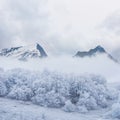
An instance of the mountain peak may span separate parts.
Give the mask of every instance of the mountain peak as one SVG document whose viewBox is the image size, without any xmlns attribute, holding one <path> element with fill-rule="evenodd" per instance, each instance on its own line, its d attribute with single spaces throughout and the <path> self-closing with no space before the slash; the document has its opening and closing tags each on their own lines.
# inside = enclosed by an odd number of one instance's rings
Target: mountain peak
<svg viewBox="0 0 120 120">
<path fill-rule="evenodd" d="M 43 57 L 47 57 L 47 55 L 43 48 L 37 43 L 36 47 L 39 52 L 40 52 L 42 58 Z"/>
<path fill-rule="evenodd" d="M 96 48 L 91 49 L 88 51 L 81 51 L 83 52 L 80 51 L 79 50 L 75 56 L 76 57 L 82 57 L 80 58 L 87 57 L 91 57 L 96 55 L 97 54 L 106 54 L 108 58 L 109 58 L 115 62 L 119 63 L 118 62 L 118 61 L 112 57 L 109 53 L 107 53 L 103 47 L 99 45 L 95 47 Z"/>
<path fill-rule="evenodd" d="M 101 46 L 99 45 L 95 48 L 93 49 L 96 51 L 105 53 L 106 52 L 104 48 Z"/>
<path fill-rule="evenodd" d="M 79 50 L 75 56 L 78 57 L 84 57 L 88 56 L 89 57 L 93 56 L 97 53 L 106 53 L 105 49 L 99 45 L 95 47 L 96 48 L 91 49 L 88 51 L 82 51 L 82 52 L 80 51 Z"/>
<path fill-rule="evenodd" d="M 23 46 L 17 47 L 8 48 L 0 50 L 0 56 L 10 57 L 19 59 L 20 60 L 26 60 L 30 58 L 42 58 L 47 57 L 47 55 L 45 51 L 40 44 L 36 43 L 37 44 L 27 46 Z"/>
</svg>

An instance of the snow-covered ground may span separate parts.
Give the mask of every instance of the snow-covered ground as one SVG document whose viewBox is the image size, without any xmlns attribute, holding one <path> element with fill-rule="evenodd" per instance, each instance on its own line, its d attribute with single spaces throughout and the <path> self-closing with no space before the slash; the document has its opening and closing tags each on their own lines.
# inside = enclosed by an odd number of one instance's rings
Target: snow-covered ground
<svg viewBox="0 0 120 120">
<path fill-rule="evenodd" d="M 93 111 L 86 114 L 79 114 L 81 113 L 71 112 L 72 113 L 65 112 L 59 109 L 51 108 L 42 107 L 35 105 L 31 104 L 33 103 L 20 101 L 5 99 L 7 98 L 0 98 L 0 120 L 105 120 L 104 115 L 106 111 L 109 111 L 106 109 L 98 111 Z M 111 120 L 110 118 L 109 120 Z"/>
</svg>

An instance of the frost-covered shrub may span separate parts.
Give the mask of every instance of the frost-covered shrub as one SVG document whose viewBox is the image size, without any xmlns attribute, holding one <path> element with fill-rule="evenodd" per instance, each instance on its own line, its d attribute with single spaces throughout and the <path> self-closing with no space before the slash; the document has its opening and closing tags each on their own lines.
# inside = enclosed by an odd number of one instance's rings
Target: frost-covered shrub
<svg viewBox="0 0 120 120">
<path fill-rule="evenodd" d="M 39 94 L 32 98 L 33 103 L 38 104 L 42 106 L 53 107 L 59 108 L 65 104 L 65 98 L 62 96 L 58 94 L 60 93 L 54 93 L 56 92 L 52 91 L 50 92 L 49 92 L 45 94 Z"/>
<path fill-rule="evenodd" d="M 77 106 L 77 111 L 80 113 L 87 113 L 88 111 L 88 110 L 84 105 L 82 106 Z"/>
<path fill-rule="evenodd" d="M 108 96 L 108 99 L 111 100 L 117 100 L 119 96 L 119 90 L 117 88 L 113 88 L 109 87 L 107 92 Z"/>
<path fill-rule="evenodd" d="M 91 96 L 87 98 L 80 98 L 77 104 L 77 106 L 84 106 L 88 109 L 86 110 L 92 110 L 97 109 L 97 105 L 96 101 L 94 97 Z"/>
<path fill-rule="evenodd" d="M 101 107 L 105 107 L 107 106 L 107 102 L 106 101 L 108 98 L 108 90 L 105 84 L 106 83 L 104 79 L 105 78 L 103 78 L 99 76 L 91 75 L 87 75 L 89 76 L 78 76 L 78 79 L 77 80 L 73 80 L 70 87 L 70 98 L 72 102 L 73 103 L 78 105 L 81 106 L 85 105 L 88 110 L 92 110 L 97 108 L 98 106 Z"/>
<path fill-rule="evenodd" d="M 0 68 L 0 97 L 5 96 L 6 96 L 8 91 L 5 83 L 6 78 L 4 72 L 4 70 Z"/>
<path fill-rule="evenodd" d="M 8 79 L 6 81 L 6 85 L 10 92 L 12 87 L 13 88 L 14 85 L 22 83 L 23 85 L 24 82 L 22 81 L 26 81 L 25 77 L 26 75 L 27 77 L 26 72 L 27 71 L 23 72 L 25 70 L 17 69 L 15 69 L 7 71 L 7 75 Z"/>
<path fill-rule="evenodd" d="M 114 104 L 113 104 L 111 109 L 106 115 L 107 118 L 112 118 L 110 117 L 115 118 L 116 118 L 120 119 L 120 103 L 116 103 Z"/>
<path fill-rule="evenodd" d="M 76 106 L 69 100 L 65 102 L 65 106 L 63 108 L 64 111 L 68 112 L 72 112 L 76 111 Z"/>
<path fill-rule="evenodd" d="M 120 119 L 120 94 L 118 92 L 118 97 L 114 102 L 111 108 L 107 113 L 105 116 L 108 118 L 112 118 L 110 117 Z"/>
<path fill-rule="evenodd" d="M 64 108 L 65 111 L 69 111 L 69 112 L 73 111 L 86 112 L 90 110 L 93 110 L 101 107 L 102 108 L 107 107 L 109 100 L 114 100 L 115 98 L 111 91 L 107 88 L 106 84 L 106 80 L 100 76 L 94 75 L 86 75 L 88 74 L 82 75 L 66 74 L 55 72 L 53 72 L 46 70 L 42 72 L 30 71 L 22 69 L 12 69 L 14 70 L 5 71 L 1 71 L 0 74 L 0 92 L 1 96 L 6 96 L 10 98 L 19 100 L 30 101 L 41 106 L 53 107 L 60 108 Z"/>
<path fill-rule="evenodd" d="M 31 100 L 31 98 L 33 95 L 33 93 L 31 89 L 26 86 L 20 86 L 22 87 L 16 86 L 14 86 L 11 91 L 8 95 L 7 97 L 14 99 L 26 101 Z"/>
<path fill-rule="evenodd" d="M 1 80 L 0 83 L 0 97 L 8 95 L 7 94 L 7 89 L 5 85 Z"/>
</svg>

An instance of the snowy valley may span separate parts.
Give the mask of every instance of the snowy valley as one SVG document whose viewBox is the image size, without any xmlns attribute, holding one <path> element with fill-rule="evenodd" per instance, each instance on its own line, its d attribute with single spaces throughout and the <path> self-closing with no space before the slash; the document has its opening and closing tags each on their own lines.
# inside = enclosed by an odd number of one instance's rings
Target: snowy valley
<svg viewBox="0 0 120 120">
<path fill-rule="evenodd" d="M 120 0 L 0 0 L 0 120 L 120 120 Z"/>
</svg>

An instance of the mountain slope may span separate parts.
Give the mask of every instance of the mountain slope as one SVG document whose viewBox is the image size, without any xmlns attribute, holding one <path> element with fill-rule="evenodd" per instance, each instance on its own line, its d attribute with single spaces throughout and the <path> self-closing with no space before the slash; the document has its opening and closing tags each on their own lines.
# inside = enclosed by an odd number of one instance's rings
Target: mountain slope
<svg viewBox="0 0 120 120">
<path fill-rule="evenodd" d="M 47 57 L 47 55 L 45 51 L 42 47 L 43 46 L 38 45 L 40 44 L 34 44 L 36 45 L 24 46 L 9 48 L 7 48 L 0 50 L 0 56 L 10 57 L 19 59 L 20 60 L 26 60 L 30 58 L 42 58 Z"/>
<path fill-rule="evenodd" d="M 80 58 L 87 57 L 92 57 L 100 54 L 104 54 L 108 56 L 106 57 L 108 57 L 115 62 L 119 62 L 114 58 L 108 53 L 107 53 L 105 49 L 99 45 L 93 49 L 91 49 L 88 51 L 81 51 L 83 52 L 80 51 L 79 50 L 75 56 L 76 57 L 82 57 Z"/>
</svg>

